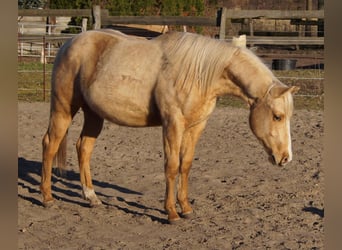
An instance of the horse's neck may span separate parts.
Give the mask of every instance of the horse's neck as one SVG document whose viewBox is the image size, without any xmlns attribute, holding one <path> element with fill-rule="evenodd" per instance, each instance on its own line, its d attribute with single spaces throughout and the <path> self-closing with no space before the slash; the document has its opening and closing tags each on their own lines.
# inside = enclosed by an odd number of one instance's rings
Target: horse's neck
<svg viewBox="0 0 342 250">
<path fill-rule="evenodd" d="M 233 56 L 232 61 L 228 69 L 228 73 L 232 81 L 237 87 L 241 89 L 242 93 L 242 99 L 244 95 L 250 99 L 262 98 L 268 90 L 273 84 L 273 74 L 253 55 L 248 54 L 246 51 L 240 51 L 235 55 Z"/>
<path fill-rule="evenodd" d="M 249 103 L 250 95 L 249 97 L 242 88 L 231 81 L 226 79 L 223 80 L 224 83 L 222 84 L 218 83 L 219 87 L 216 89 L 215 94 L 217 96 L 232 95 L 240 98 L 246 102 Z"/>
</svg>

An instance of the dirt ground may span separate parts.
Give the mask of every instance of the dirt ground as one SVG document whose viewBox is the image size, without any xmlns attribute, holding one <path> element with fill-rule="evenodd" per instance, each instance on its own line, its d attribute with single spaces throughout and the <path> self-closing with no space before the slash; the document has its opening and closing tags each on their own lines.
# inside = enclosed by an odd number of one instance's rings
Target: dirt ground
<svg viewBox="0 0 342 250">
<path fill-rule="evenodd" d="M 77 114 L 69 131 L 68 156 L 68 169 L 64 178 L 56 174 L 53 177 L 53 193 L 56 199 L 56 205 L 48 210 L 42 206 L 39 188 L 41 163 L 41 139 L 47 127 L 49 112 L 49 103 L 18 103 L 18 249 L 191 249 L 323 249 L 324 230 L 323 226 L 324 212 L 324 173 L 322 164 L 323 136 L 323 111 L 295 110 L 292 122 L 292 133 L 294 160 L 284 167 L 273 166 L 267 160 L 267 155 L 248 127 L 248 110 L 239 108 L 225 107 L 216 108 L 210 119 L 198 145 L 190 177 L 190 197 L 195 213 L 191 219 L 185 219 L 176 225 L 168 225 L 163 207 L 165 189 L 161 132 L 161 128 L 128 128 L 106 123 L 96 145 L 91 163 L 95 189 L 104 205 L 91 209 L 87 202 L 82 199 L 75 144 L 81 129 L 82 119 L 81 113 Z"/>
</svg>

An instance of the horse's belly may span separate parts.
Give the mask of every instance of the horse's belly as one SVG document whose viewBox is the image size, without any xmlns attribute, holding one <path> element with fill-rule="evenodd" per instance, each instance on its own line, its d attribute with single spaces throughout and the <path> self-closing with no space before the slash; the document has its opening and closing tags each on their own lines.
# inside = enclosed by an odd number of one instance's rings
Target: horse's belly
<svg viewBox="0 0 342 250">
<path fill-rule="evenodd" d="M 122 125 L 131 126 L 140 126 L 159 125 L 160 121 L 158 109 L 153 98 L 154 94 L 154 89 L 162 62 L 162 51 L 153 43 L 142 42 L 133 41 L 129 42 L 125 41 L 117 44 L 106 52 L 97 64 L 97 69 L 96 76 L 88 84 L 84 84 L 82 91 L 89 105 L 100 115 L 108 120 Z"/>
<path fill-rule="evenodd" d="M 144 109 L 140 106 L 129 104 L 131 105 L 118 105 L 116 104 L 111 107 L 105 108 L 101 108 L 100 112 L 101 112 L 103 117 L 108 120 L 114 123 L 125 126 L 137 127 L 154 126 L 160 125 L 160 117 L 156 111 L 157 110 L 152 110 Z"/>
<path fill-rule="evenodd" d="M 161 125 L 159 112 L 154 100 L 152 88 L 147 85 L 145 86 L 141 86 L 134 83 L 134 81 L 130 81 L 130 83 L 112 84 L 109 83 L 105 84 L 93 84 L 88 90 L 86 95 L 88 104 L 95 112 L 105 119 L 120 125 L 137 127 Z"/>
</svg>

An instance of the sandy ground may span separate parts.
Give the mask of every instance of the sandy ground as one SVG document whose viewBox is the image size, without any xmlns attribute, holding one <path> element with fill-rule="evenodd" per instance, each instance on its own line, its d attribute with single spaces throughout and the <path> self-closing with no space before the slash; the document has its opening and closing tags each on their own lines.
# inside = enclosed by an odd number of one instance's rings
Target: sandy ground
<svg viewBox="0 0 342 250">
<path fill-rule="evenodd" d="M 49 103 L 18 103 L 18 249 L 25 249 L 286 249 L 323 249 L 324 187 L 324 175 L 322 163 L 323 137 L 323 112 L 319 111 L 296 110 L 292 122 L 294 161 L 285 167 L 272 166 L 267 160 L 267 156 L 248 127 L 248 110 L 228 107 L 216 109 L 211 117 L 198 145 L 190 177 L 190 197 L 195 213 L 192 219 L 185 219 L 176 225 L 168 225 L 163 208 L 163 203 L 165 188 L 163 168 L 161 128 L 128 128 L 106 123 L 96 145 L 91 163 L 95 189 L 104 205 L 91 209 L 87 202 L 82 199 L 75 145 L 83 119 L 81 113 L 77 114 L 69 131 L 68 158 L 69 167 L 64 178 L 54 174 L 53 181 L 53 193 L 56 198 L 56 206 L 46 210 L 41 204 L 41 195 L 39 190 L 41 161 L 41 139 L 47 127 L 49 112 Z"/>
</svg>

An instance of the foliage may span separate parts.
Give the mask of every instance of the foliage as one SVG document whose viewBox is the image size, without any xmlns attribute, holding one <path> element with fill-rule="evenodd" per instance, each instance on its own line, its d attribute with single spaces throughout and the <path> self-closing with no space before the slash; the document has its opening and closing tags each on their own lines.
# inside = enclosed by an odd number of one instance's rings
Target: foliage
<svg viewBox="0 0 342 250">
<path fill-rule="evenodd" d="M 146 15 L 166 15 L 170 16 L 187 15 L 202 15 L 205 7 L 205 0 L 70 0 L 50 0 L 50 8 L 60 9 L 75 8 L 79 9 L 86 8 L 91 8 L 92 5 L 97 4 L 104 8 L 109 10 L 110 14 L 115 15 L 131 15 L 135 16 Z M 24 1 L 26 0 L 19 0 Z"/>
<path fill-rule="evenodd" d="M 148 15 L 152 16 L 156 15 L 171 16 L 199 16 L 203 15 L 205 4 L 205 0 L 70 0 L 50 0 L 50 8 L 57 9 L 64 9 L 73 8 L 78 9 L 91 8 L 93 4 L 97 4 L 104 8 L 109 10 L 110 15 L 127 16 L 141 16 Z M 69 23 L 69 25 L 73 25 L 80 26 L 82 21 L 82 17 L 73 17 Z M 79 31 L 69 27 L 64 33 L 76 33 Z"/>
<path fill-rule="evenodd" d="M 112 15 L 144 15 L 155 15 L 158 13 L 157 8 L 158 10 L 157 1 L 155 0 L 147 0 L 143 1 L 139 0 L 109 0 L 104 3 L 104 7 L 107 8 Z"/>
<path fill-rule="evenodd" d="M 54 9 L 70 9 L 75 8 L 75 1 L 63 0 L 50 0 L 50 4 L 49 8 Z"/>
<path fill-rule="evenodd" d="M 110 15 L 127 16 L 144 16 L 148 15 L 152 16 L 156 15 L 171 16 L 202 16 L 205 8 L 205 0 L 18 0 L 18 8 L 40 8 L 47 7 L 53 9 L 83 9 L 90 8 L 96 4 L 101 6 L 101 7 L 109 10 Z M 71 25 L 80 26 L 82 22 L 82 17 L 73 17 L 69 23 Z M 74 28 L 70 28 L 62 32 L 67 33 L 77 33 L 80 31 Z"/>
<path fill-rule="evenodd" d="M 43 8 L 45 4 L 44 0 L 18 0 L 18 8 L 21 9 L 30 9 Z"/>
</svg>

